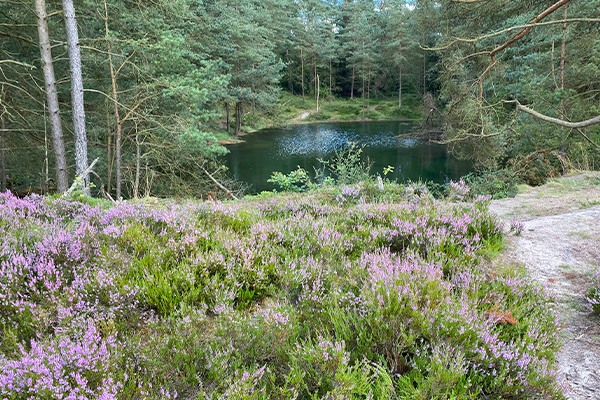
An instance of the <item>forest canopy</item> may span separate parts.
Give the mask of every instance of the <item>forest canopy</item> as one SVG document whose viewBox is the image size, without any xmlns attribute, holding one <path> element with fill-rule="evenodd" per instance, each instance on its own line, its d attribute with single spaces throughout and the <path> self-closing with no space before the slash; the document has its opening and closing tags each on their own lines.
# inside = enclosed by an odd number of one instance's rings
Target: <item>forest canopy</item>
<svg viewBox="0 0 600 400">
<path fill-rule="evenodd" d="M 65 11 L 71 0 L 13 0 L 0 2 L 0 189 L 18 191 L 27 188 L 63 191 L 90 162 L 99 159 L 90 178 L 95 185 L 116 198 L 149 195 L 202 196 L 212 184 L 209 175 L 226 180 L 217 158 L 227 150 L 216 142 L 215 132 L 226 130 L 237 137 L 247 121 L 278 106 L 281 90 L 305 98 L 346 98 L 397 97 L 399 109 L 404 95 L 420 99 L 424 118 L 435 108 L 443 126 L 438 140 L 448 143 L 452 154 L 473 160 L 480 171 L 508 168 L 518 178 L 534 184 L 573 168 L 590 169 L 598 168 L 600 133 L 596 119 L 600 114 L 600 1 L 457 0 L 427 1 L 304 0 L 290 1 L 179 0 L 175 1 L 108 0 L 76 2 L 73 17 Z M 74 68 L 78 52 L 83 87 L 77 90 Z M 84 160 L 76 138 L 87 140 Z M 78 109 L 77 93 L 83 94 L 83 107 Z M 74 26 L 79 39 L 70 40 Z M 84 134 L 76 122 L 84 120 Z"/>
</svg>

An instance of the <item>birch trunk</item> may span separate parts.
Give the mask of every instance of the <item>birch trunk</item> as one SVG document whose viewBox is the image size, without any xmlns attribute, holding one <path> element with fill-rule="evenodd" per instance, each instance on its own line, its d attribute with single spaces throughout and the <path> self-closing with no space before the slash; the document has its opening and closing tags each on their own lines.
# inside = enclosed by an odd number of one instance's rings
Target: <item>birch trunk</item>
<svg viewBox="0 0 600 400">
<path fill-rule="evenodd" d="M 54 70 L 50 44 L 45 0 L 36 0 L 36 9 L 40 51 L 44 77 L 47 101 L 53 142 L 53 150 L 55 159 L 56 179 L 56 184 L 57 192 L 63 194 L 68 188 L 68 181 L 66 157 L 59 108 Z"/>
<path fill-rule="evenodd" d="M 71 80 L 71 96 L 75 143 L 76 174 L 83 178 L 82 189 L 86 195 L 90 195 L 89 178 L 89 174 L 84 174 L 88 166 L 87 141 L 86 133 L 83 88 L 79 40 L 73 0 L 62 0 L 66 27 Z M 115 146 L 117 151 L 119 151 L 118 146 Z"/>
</svg>

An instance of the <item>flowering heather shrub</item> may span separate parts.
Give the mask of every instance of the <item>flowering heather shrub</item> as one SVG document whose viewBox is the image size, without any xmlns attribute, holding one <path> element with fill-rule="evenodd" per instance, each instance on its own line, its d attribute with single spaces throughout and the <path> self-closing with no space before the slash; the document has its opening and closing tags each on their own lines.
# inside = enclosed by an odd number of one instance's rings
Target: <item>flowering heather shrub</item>
<svg viewBox="0 0 600 400">
<path fill-rule="evenodd" d="M 593 277 L 592 280 L 587 298 L 587 300 L 590 305 L 595 312 L 600 312 L 600 270 L 598 270 Z"/>
<path fill-rule="evenodd" d="M 115 207 L 94 206 L 67 199 L 54 199 L 35 196 L 20 200 L 9 193 L 0 194 L 0 384 L 1 398 L 163 399 L 168 398 L 391 398 L 395 397 L 458 398 L 497 397 L 523 398 L 556 394 L 552 364 L 557 342 L 555 321 L 547 305 L 553 300 L 522 276 L 510 271 L 486 272 L 481 265 L 480 252 L 502 240 L 502 226 L 487 210 L 489 197 L 474 198 L 473 203 L 441 203 L 421 194 L 401 203 L 358 201 L 357 188 L 340 188 L 344 202 L 336 201 L 334 195 L 297 197 L 277 196 L 253 202 L 168 204 L 155 209 L 126 203 Z"/>
<path fill-rule="evenodd" d="M 520 236 L 523 231 L 524 227 L 524 221 L 517 219 L 515 215 L 510 221 L 510 232 L 513 232 L 516 236 Z"/>
<path fill-rule="evenodd" d="M 449 193 L 449 199 L 452 200 L 464 201 L 468 198 L 470 190 L 469 186 L 465 183 L 463 179 L 458 182 L 450 181 L 449 186 L 450 184 Z"/>
<path fill-rule="evenodd" d="M 90 321 L 87 328 L 76 340 L 68 336 L 58 335 L 53 337 L 45 343 L 39 343 L 32 339 L 29 350 L 20 345 L 20 359 L 0 361 L 0 395 L 13 399 L 49 398 L 82 399 L 118 399 L 117 395 L 122 387 L 122 383 L 115 381 L 111 375 L 113 364 L 111 353 L 115 351 L 117 344 L 113 336 L 103 339 Z"/>
</svg>

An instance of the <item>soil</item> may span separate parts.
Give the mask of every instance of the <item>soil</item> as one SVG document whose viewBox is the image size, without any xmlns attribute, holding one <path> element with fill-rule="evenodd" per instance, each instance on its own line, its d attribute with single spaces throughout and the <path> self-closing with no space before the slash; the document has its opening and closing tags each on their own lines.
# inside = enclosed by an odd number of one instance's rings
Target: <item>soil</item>
<svg viewBox="0 0 600 400">
<path fill-rule="evenodd" d="M 508 236 L 506 248 L 497 262 L 506 263 L 517 263 L 524 266 L 532 278 L 546 287 L 555 295 L 557 300 L 555 309 L 561 328 L 562 347 L 557 356 L 557 368 L 561 384 L 565 387 L 565 395 L 569 400 L 600 399 L 600 315 L 592 312 L 585 298 L 588 291 L 591 276 L 600 266 L 600 173 L 586 173 L 560 178 L 538 188 L 522 187 L 519 194 L 513 198 L 492 201 L 490 208 L 505 222 L 505 231 L 510 227 L 510 221 L 516 219 L 523 221 L 523 231 L 519 236 L 512 234 Z"/>
</svg>

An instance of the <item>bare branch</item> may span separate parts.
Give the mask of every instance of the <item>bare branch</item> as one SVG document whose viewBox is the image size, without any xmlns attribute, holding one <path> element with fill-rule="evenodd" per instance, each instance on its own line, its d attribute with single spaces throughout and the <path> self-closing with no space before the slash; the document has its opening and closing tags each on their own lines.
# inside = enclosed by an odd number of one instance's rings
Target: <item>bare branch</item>
<svg viewBox="0 0 600 400">
<path fill-rule="evenodd" d="M 571 122 L 547 116 L 536 111 L 532 109 L 522 105 L 516 100 L 511 102 L 517 102 L 517 110 L 525 112 L 537 118 L 557 125 L 575 129 L 579 128 L 583 128 L 594 125 L 600 124 L 600 116 L 595 117 L 584 121 L 576 122 Z"/>
<path fill-rule="evenodd" d="M 63 195 L 63 196 L 67 196 L 68 195 L 72 192 L 79 186 L 81 186 L 80 180 L 82 180 L 92 171 L 94 166 L 98 162 L 99 158 L 96 158 L 75 180 L 73 184 L 71 186 Z"/>
<path fill-rule="evenodd" d="M 199 167 L 209 178 L 212 181 L 222 190 L 230 197 L 235 200 L 239 200 L 230 190 L 225 187 L 214 178 L 203 166 L 198 163 L 198 162 L 194 161 L 194 162 L 198 168 Z"/>
<path fill-rule="evenodd" d="M 449 48 L 457 42 L 473 43 L 496 36 L 512 31 L 521 29 L 538 27 L 558 24 L 582 22 L 600 23 L 600 18 L 573 18 L 569 19 L 565 19 L 518 25 L 514 26 L 491 33 L 473 38 L 464 38 L 454 37 L 452 41 L 441 47 L 435 47 L 419 46 L 422 50 L 435 51 L 445 50 Z"/>
<path fill-rule="evenodd" d="M 13 63 L 18 65 L 27 67 L 32 69 L 36 69 L 37 68 L 33 65 L 22 62 L 20 62 L 13 60 L 0 60 L 0 64 L 3 63 Z"/>
</svg>

